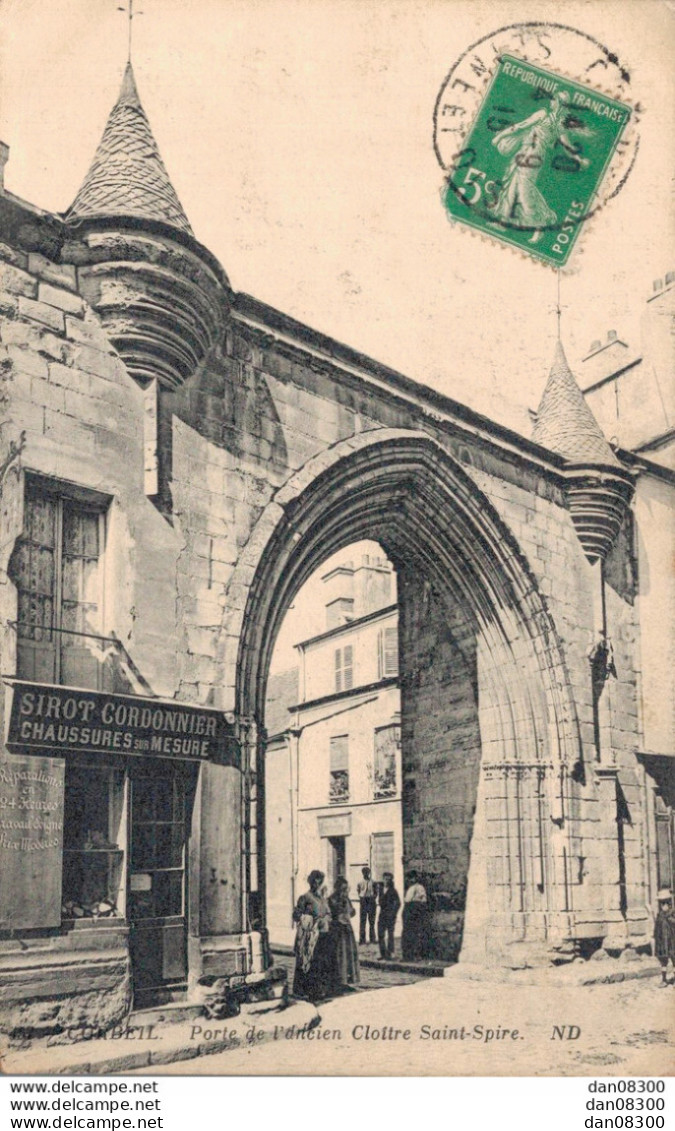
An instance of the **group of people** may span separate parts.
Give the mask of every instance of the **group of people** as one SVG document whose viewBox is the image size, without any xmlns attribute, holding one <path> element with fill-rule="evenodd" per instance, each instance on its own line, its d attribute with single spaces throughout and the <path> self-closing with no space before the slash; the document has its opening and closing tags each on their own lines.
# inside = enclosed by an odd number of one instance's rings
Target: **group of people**
<svg viewBox="0 0 675 1131">
<path fill-rule="evenodd" d="M 363 879 L 357 886 L 360 908 L 360 945 L 366 944 L 366 929 L 368 929 L 370 943 L 378 943 L 381 958 L 386 961 L 394 957 L 394 931 L 398 914 L 401 907 L 401 899 L 394 885 L 393 874 L 383 873 L 383 882 L 379 884 L 373 883 L 369 867 L 362 868 Z M 403 907 L 403 926 L 401 942 L 402 956 L 405 961 L 415 961 L 426 956 L 428 936 L 428 899 L 426 890 L 416 872 L 412 871 L 407 876 Z M 378 905 L 380 914 L 377 920 L 377 941 L 375 934 L 375 924 Z"/>
<path fill-rule="evenodd" d="M 394 885 L 393 873 L 385 872 L 381 884 L 373 883 L 369 867 L 362 867 L 362 880 L 357 885 L 357 891 L 360 907 L 360 945 L 366 945 L 366 930 L 368 926 L 369 942 L 376 943 L 375 924 L 377 909 L 379 903 L 379 917 L 377 923 L 377 940 L 382 959 L 392 959 L 394 954 L 394 930 L 401 903 L 400 897 Z"/>
<path fill-rule="evenodd" d="M 308 876 L 309 890 L 298 899 L 293 915 L 296 926 L 295 953 L 296 962 L 293 989 L 294 996 L 317 1002 L 341 992 L 347 987 L 356 985 L 360 980 L 358 949 L 351 923 L 355 910 L 349 897 L 348 884 L 344 876 L 336 879 L 333 893 L 327 899 L 323 872 L 314 869 Z"/>
<path fill-rule="evenodd" d="M 296 925 L 294 995 L 315 1002 L 342 992 L 360 982 L 359 954 L 351 921 L 356 913 L 349 895 L 348 881 L 341 875 L 336 879 L 333 893 L 327 898 L 323 872 L 314 869 L 308 877 L 309 890 L 298 899 L 292 918 Z M 357 886 L 360 908 L 360 943 L 365 945 L 367 928 L 370 942 L 375 943 L 375 924 L 378 905 L 377 938 L 381 959 L 392 959 L 394 952 L 394 931 L 401 902 L 392 873 L 384 873 L 381 885 L 373 883 L 369 867 L 362 868 L 363 879 Z M 426 889 L 415 872 L 410 872 L 407 878 L 403 909 L 402 955 L 405 961 L 415 960 L 425 956 L 427 947 L 428 901 Z M 670 961 L 675 973 L 675 915 L 671 891 L 662 889 L 658 894 L 659 909 L 655 924 L 654 952 L 661 966 L 662 985 L 668 985 L 667 968 Z"/>
<path fill-rule="evenodd" d="M 351 921 L 356 913 L 349 895 L 348 881 L 341 875 L 336 879 L 332 895 L 328 896 L 324 884 L 325 874 L 315 869 L 308 877 L 309 888 L 298 900 L 292 916 L 296 925 L 294 995 L 317 1002 L 359 984 L 360 972 L 358 949 Z M 370 943 L 378 943 L 381 960 L 391 960 L 394 956 L 394 932 L 401 904 L 392 873 L 384 872 L 381 883 L 373 882 L 369 868 L 364 866 L 357 888 L 360 909 L 359 922 L 359 943 L 365 946 L 367 931 Z M 428 895 L 417 874 L 413 872 L 408 875 L 403 907 L 402 955 L 405 961 L 416 960 L 426 955 Z M 375 932 L 377 917 L 377 939 Z"/>
</svg>

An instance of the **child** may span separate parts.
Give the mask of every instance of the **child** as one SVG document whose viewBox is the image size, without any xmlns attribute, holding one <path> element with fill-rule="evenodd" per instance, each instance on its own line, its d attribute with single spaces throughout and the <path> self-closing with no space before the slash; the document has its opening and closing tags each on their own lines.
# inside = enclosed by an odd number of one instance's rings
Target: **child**
<svg viewBox="0 0 675 1131">
<path fill-rule="evenodd" d="M 667 967 L 669 958 L 672 962 L 675 969 L 675 916 L 673 912 L 672 894 L 668 889 L 663 889 L 658 892 L 657 897 L 659 908 L 655 923 L 654 936 L 654 952 L 661 966 L 661 973 L 662 977 L 661 986 L 667 985 Z"/>
</svg>

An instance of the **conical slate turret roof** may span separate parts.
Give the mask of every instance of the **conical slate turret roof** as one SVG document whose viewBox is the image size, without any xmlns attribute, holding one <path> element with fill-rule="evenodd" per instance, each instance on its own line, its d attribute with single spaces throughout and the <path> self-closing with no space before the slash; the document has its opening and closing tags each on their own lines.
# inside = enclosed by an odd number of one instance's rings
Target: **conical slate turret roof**
<svg viewBox="0 0 675 1131">
<path fill-rule="evenodd" d="M 164 222 L 192 235 L 191 227 L 169 178 L 138 95 L 131 63 L 127 63 L 119 97 L 111 112 L 92 164 L 78 193 L 65 218 L 71 220 L 104 216 L 133 217 Z"/>
<path fill-rule="evenodd" d="M 575 464 L 621 466 L 609 445 L 582 393 L 569 367 L 561 342 L 558 340 L 550 374 L 538 409 L 532 438 L 538 443 L 563 456 Z"/>
</svg>

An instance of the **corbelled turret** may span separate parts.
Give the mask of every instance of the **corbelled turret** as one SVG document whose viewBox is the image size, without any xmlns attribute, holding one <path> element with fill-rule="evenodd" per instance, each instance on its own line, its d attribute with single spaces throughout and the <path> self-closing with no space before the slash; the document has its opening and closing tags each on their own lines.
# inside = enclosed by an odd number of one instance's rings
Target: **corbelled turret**
<svg viewBox="0 0 675 1131">
<path fill-rule="evenodd" d="M 597 423 L 569 367 L 562 345 L 558 340 L 551 370 L 536 416 L 532 439 L 566 458 L 566 493 L 571 514 L 580 542 L 589 561 L 604 560 L 620 528 L 633 492 L 633 478 L 616 457 Z"/>
<path fill-rule="evenodd" d="M 100 315 L 106 330 L 132 376 L 144 387 L 155 378 L 163 388 L 176 389 L 191 375 L 212 344 L 217 340 L 229 297 L 229 281 L 214 257 L 194 239 L 190 224 L 167 173 L 138 94 L 131 63 L 127 64 L 119 97 L 109 117 L 89 171 L 65 219 L 88 249 L 79 274 L 84 295 Z"/>
</svg>

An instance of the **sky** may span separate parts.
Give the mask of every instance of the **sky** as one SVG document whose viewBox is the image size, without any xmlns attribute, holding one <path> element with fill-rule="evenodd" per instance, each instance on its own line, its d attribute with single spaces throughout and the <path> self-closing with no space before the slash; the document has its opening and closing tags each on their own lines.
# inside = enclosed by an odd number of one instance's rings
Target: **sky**
<svg viewBox="0 0 675 1131">
<path fill-rule="evenodd" d="M 644 107 L 638 161 L 621 194 L 593 220 L 562 282 L 563 338 L 573 369 L 592 342 L 612 329 L 637 348 L 639 319 L 654 280 L 671 268 L 673 221 L 668 182 L 673 162 L 673 6 L 649 0 L 520 3 L 478 0 L 135 0 L 134 65 L 139 91 L 167 167 L 198 239 L 218 257 L 236 290 L 242 290 L 416 379 L 521 431 L 529 430 L 528 408 L 536 408 L 551 362 L 555 337 L 556 275 L 533 261 L 448 223 L 439 199 L 444 177 L 433 150 L 433 111 L 438 92 L 458 56 L 480 37 L 518 20 L 552 18 L 597 37 L 631 71 L 633 92 Z M 9 190 L 48 210 L 63 211 L 76 195 L 118 92 L 126 58 L 127 22 L 116 0 L 0 0 L 0 138 L 11 146 L 5 184 Z"/>
</svg>

